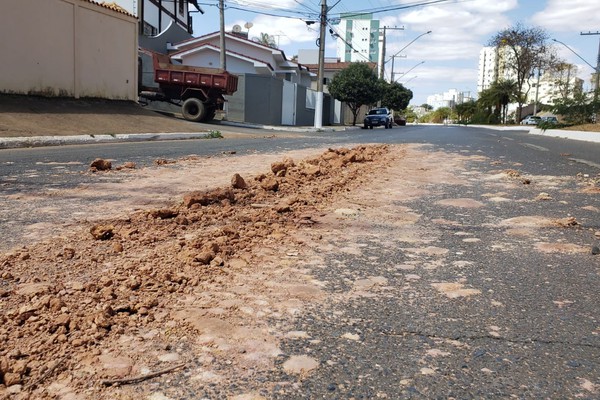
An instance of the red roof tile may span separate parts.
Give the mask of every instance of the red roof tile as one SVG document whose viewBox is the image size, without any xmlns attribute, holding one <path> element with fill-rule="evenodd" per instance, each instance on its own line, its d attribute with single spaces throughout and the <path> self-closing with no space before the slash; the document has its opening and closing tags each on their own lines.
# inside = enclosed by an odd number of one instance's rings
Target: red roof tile
<svg viewBox="0 0 600 400">
<path fill-rule="evenodd" d="M 138 18 L 114 2 L 101 1 L 87 0 L 80 0 L 82 1 L 100 6 L 101 7 L 115 11 L 122 14 L 136 18 Z"/>
</svg>

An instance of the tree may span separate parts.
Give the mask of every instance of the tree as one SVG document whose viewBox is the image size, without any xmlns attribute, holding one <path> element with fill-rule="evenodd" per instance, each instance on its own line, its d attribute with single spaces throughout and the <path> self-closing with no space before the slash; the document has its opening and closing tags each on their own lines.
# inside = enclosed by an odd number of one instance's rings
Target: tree
<svg viewBox="0 0 600 400">
<path fill-rule="evenodd" d="M 455 107 L 455 111 L 457 115 L 459 122 L 464 123 L 469 123 L 477 111 L 477 103 L 473 100 L 458 104 Z"/>
<path fill-rule="evenodd" d="M 553 112 L 563 116 L 566 122 L 570 124 L 578 125 L 592 122 L 593 116 L 598 107 L 592 96 L 587 93 L 580 91 L 576 91 L 573 96 L 565 99 L 561 99 L 556 102 L 553 108 Z"/>
<path fill-rule="evenodd" d="M 431 122 L 435 123 L 439 123 L 443 122 L 449 118 L 452 114 L 452 109 L 448 107 L 441 107 L 432 112 L 431 118 Z"/>
<path fill-rule="evenodd" d="M 395 110 L 401 110 L 405 109 L 408 105 L 413 96 L 412 90 L 406 88 L 401 84 L 396 82 L 388 83 L 382 80 L 380 82 L 381 86 L 382 94 L 381 102 L 382 106 Z"/>
<path fill-rule="evenodd" d="M 433 106 L 430 105 L 426 103 L 424 103 L 419 107 L 421 107 L 425 110 L 427 111 L 431 111 L 433 110 Z"/>
<path fill-rule="evenodd" d="M 506 125 L 507 117 L 507 112 L 508 104 L 514 101 L 519 99 L 519 94 L 516 81 L 511 80 L 501 80 L 499 81 L 495 82 L 491 85 L 492 94 L 497 100 L 501 108 L 501 121 Z"/>
<path fill-rule="evenodd" d="M 572 87 L 571 84 L 572 78 L 577 76 L 577 66 L 566 62 L 561 62 L 556 64 L 552 72 L 556 89 L 556 93 L 553 93 L 558 97 L 555 100 L 559 99 L 563 101 L 570 97 L 572 97 L 575 92 L 580 89 L 577 87 Z"/>
<path fill-rule="evenodd" d="M 501 105 L 500 105 L 495 91 L 491 88 L 485 89 L 479 93 L 479 98 L 477 101 L 478 108 L 485 112 L 480 113 L 478 122 L 493 123 L 497 123 L 500 119 Z"/>
<path fill-rule="evenodd" d="M 277 48 L 277 45 L 274 39 L 274 37 L 266 33 L 261 33 L 259 37 L 255 37 L 252 39 L 253 41 L 270 47 Z"/>
<path fill-rule="evenodd" d="M 403 111 L 404 116 L 407 122 L 413 122 L 418 121 L 419 117 L 418 116 L 415 112 L 413 108 L 409 106 L 404 110 Z"/>
<path fill-rule="evenodd" d="M 514 73 L 518 96 L 517 101 L 518 105 L 517 116 L 517 120 L 521 119 L 522 108 L 530 88 L 528 83 L 535 70 L 539 70 L 545 68 L 550 63 L 549 50 L 547 45 L 548 35 L 545 30 L 535 27 L 525 27 L 519 23 L 514 26 L 497 33 L 490 41 L 490 45 L 496 46 L 497 50 L 505 57 L 505 67 Z"/>
<path fill-rule="evenodd" d="M 507 112 L 508 104 L 519 99 L 519 94 L 516 82 L 512 80 L 501 80 L 493 83 L 491 87 L 481 92 L 479 96 L 478 104 L 480 108 L 487 109 L 489 114 L 495 113 L 496 118 L 493 119 L 506 124 L 507 116 Z"/>
<path fill-rule="evenodd" d="M 332 97 L 347 104 L 353 115 L 353 121 L 352 125 L 355 125 L 359 109 L 364 105 L 368 105 L 373 104 L 380 99 L 381 86 L 375 73 L 366 63 L 351 63 L 349 66 L 335 74 L 328 86 L 328 90 Z"/>
</svg>

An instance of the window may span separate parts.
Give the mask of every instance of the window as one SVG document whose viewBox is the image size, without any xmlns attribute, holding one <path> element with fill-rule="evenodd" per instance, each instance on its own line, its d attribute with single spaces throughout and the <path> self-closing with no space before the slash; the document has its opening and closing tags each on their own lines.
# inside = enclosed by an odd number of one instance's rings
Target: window
<svg viewBox="0 0 600 400">
<path fill-rule="evenodd" d="M 184 1 L 186 0 L 178 0 L 179 8 L 179 14 L 182 15 L 183 15 L 185 10 L 184 9 Z"/>
<path fill-rule="evenodd" d="M 158 33 L 158 29 L 150 24 L 144 20 L 142 30 L 144 36 L 156 36 Z"/>
</svg>

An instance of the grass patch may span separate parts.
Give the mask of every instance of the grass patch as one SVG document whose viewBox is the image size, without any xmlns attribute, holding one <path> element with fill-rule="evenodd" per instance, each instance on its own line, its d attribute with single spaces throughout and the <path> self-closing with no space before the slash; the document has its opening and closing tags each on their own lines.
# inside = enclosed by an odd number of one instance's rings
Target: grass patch
<svg viewBox="0 0 600 400">
<path fill-rule="evenodd" d="M 223 138 L 223 136 L 221 132 L 217 130 L 211 130 L 209 131 L 208 132 L 206 138 L 212 139 L 215 138 Z"/>
</svg>

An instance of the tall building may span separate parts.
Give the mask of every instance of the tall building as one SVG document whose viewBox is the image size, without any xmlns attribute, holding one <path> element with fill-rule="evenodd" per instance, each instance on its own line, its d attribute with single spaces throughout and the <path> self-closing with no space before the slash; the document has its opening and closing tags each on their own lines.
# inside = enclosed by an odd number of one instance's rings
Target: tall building
<svg viewBox="0 0 600 400">
<path fill-rule="evenodd" d="M 480 50 L 479 63 L 477 89 L 478 92 L 482 92 L 483 90 L 488 89 L 497 78 L 496 74 L 497 70 L 497 61 L 498 59 L 496 49 L 495 47 L 485 47 Z"/>
<path fill-rule="evenodd" d="M 538 79 L 537 75 L 530 80 L 530 89 L 527 96 L 528 103 L 532 103 L 536 102 L 544 104 L 553 104 L 556 100 L 570 98 L 576 93 L 581 93 L 583 90 L 583 80 L 576 76 L 576 67 L 570 64 L 565 64 L 564 69 L 553 70 L 544 72 Z"/>
<path fill-rule="evenodd" d="M 512 55 L 506 47 L 499 48 L 493 47 L 483 47 L 480 52 L 479 62 L 477 91 L 479 92 L 490 88 L 493 83 L 500 80 L 516 80 L 516 75 L 513 69 L 509 67 L 508 61 L 511 59 Z"/>
<path fill-rule="evenodd" d="M 431 95 L 427 97 L 427 104 L 433 107 L 434 110 L 444 107 L 453 108 L 458 104 L 461 104 L 473 100 L 471 96 L 470 92 L 460 92 L 455 89 L 451 89 L 441 94 L 437 94 Z"/>
<path fill-rule="evenodd" d="M 536 101 L 544 104 L 552 104 L 555 99 L 568 97 L 572 97 L 577 90 L 582 90 L 583 82 L 581 79 L 577 78 L 575 66 L 569 64 L 565 64 L 555 70 L 542 71 L 539 77 L 535 73 L 524 85 L 522 89 L 527 96 L 527 103 L 533 103 Z M 516 72 L 510 66 L 510 60 L 514 57 L 509 48 L 505 47 L 483 47 L 480 52 L 477 89 L 479 93 L 490 88 L 493 83 L 497 81 L 510 80 L 516 81 Z"/>
<path fill-rule="evenodd" d="M 372 14 L 353 14 L 347 13 L 341 15 L 340 22 L 337 29 L 338 33 L 337 44 L 337 58 L 342 62 L 378 62 L 381 51 L 380 32 L 380 20 L 372 20 Z"/>
</svg>

